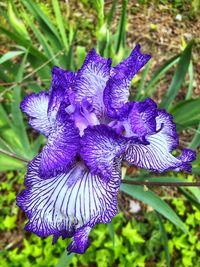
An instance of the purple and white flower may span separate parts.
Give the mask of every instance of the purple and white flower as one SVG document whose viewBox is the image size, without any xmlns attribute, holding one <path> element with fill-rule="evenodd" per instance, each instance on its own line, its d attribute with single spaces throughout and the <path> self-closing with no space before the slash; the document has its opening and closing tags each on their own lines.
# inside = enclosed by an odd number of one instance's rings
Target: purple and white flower
<svg viewBox="0 0 200 267">
<path fill-rule="evenodd" d="M 32 127 L 47 137 L 47 142 L 40 154 L 33 159 L 28 166 L 28 170 L 25 180 L 26 189 L 17 196 L 17 203 L 27 215 L 29 220 L 24 228 L 42 237 L 54 235 L 53 243 L 60 237 L 74 237 L 68 248 L 68 252 L 84 253 L 89 245 L 88 235 L 93 227 L 98 223 L 108 223 L 117 212 L 117 194 L 119 190 L 121 175 L 120 169 L 123 160 L 142 168 L 157 172 L 162 172 L 170 170 L 179 171 L 192 171 L 189 163 L 195 159 L 195 154 L 192 150 L 184 149 L 179 157 L 172 156 L 172 151 L 178 147 L 178 137 L 172 117 L 164 110 L 158 109 L 154 101 L 149 98 L 142 102 L 128 102 L 130 82 L 133 77 L 149 60 L 151 56 L 140 53 L 140 46 L 136 45 L 129 57 L 116 66 L 111 68 L 111 59 L 105 59 L 98 55 L 93 49 L 89 52 L 81 69 L 74 73 L 54 67 L 52 71 L 52 83 L 49 93 L 43 91 L 38 94 L 32 94 L 26 97 L 21 104 L 21 110 L 29 116 L 29 122 Z"/>
</svg>

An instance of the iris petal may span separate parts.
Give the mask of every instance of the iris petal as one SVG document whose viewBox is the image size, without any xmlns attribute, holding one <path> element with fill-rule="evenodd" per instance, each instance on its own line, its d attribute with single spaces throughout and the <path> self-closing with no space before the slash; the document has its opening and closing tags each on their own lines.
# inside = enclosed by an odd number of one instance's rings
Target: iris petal
<svg viewBox="0 0 200 267">
<path fill-rule="evenodd" d="M 111 76 L 106 85 L 106 87 L 104 91 L 104 103 L 110 116 L 115 118 L 117 115 L 120 108 L 126 103 L 127 103 L 129 96 L 129 91 L 130 83 L 132 79 L 143 66 L 147 63 L 150 58 L 150 56 L 146 54 L 142 54 L 140 51 L 140 45 L 136 45 L 136 46 L 133 50 L 128 58 L 123 61 L 113 68 L 111 72 Z"/>
<path fill-rule="evenodd" d="M 43 135 L 48 136 L 50 132 L 51 128 L 49 120 L 47 114 L 48 105 L 49 101 L 49 97 L 47 93 L 43 91 L 38 94 L 33 93 L 25 97 L 20 106 L 21 110 L 29 116 L 29 124 L 36 130 L 40 133 L 45 134 Z"/>
<path fill-rule="evenodd" d="M 171 170 L 179 171 L 182 170 L 190 171 L 192 166 L 188 163 L 195 159 L 195 153 L 191 150 L 183 151 L 182 155 L 178 157 L 175 157 L 171 154 L 172 150 L 178 147 L 178 136 L 176 132 L 175 125 L 172 120 L 172 116 L 168 114 L 164 111 L 160 110 L 156 119 L 157 128 L 158 132 L 154 134 L 147 136 L 146 138 L 150 145 L 136 144 L 132 143 L 129 147 L 126 152 L 125 160 L 126 160 L 130 163 L 149 170 L 157 172 L 161 172 Z"/>
<path fill-rule="evenodd" d="M 122 123 L 124 127 L 126 132 L 126 136 L 133 136 L 144 137 L 148 134 L 149 135 L 155 133 L 156 133 L 156 129 L 157 125 L 156 124 L 157 110 L 157 106 L 155 102 L 149 98 L 148 97 L 145 101 L 132 103 L 132 107 L 131 110 L 124 115 L 122 119 Z"/>
<path fill-rule="evenodd" d="M 98 125 L 96 126 L 92 126 L 85 129 L 83 137 L 81 139 L 81 151 L 80 153 L 86 164 L 92 173 L 100 175 L 104 181 L 107 181 L 111 176 L 113 164 L 116 157 L 120 158 L 120 156 L 125 150 L 127 146 L 127 143 L 125 139 L 116 133 L 113 129 L 108 126 L 104 125 Z"/>
<path fill-rule="evenodd" d="M 51 88 L 49 94 L 49 99 L 48 114 L 50 118 L 54 122 L 57 113 L 60 107 L 61 102 L 65 102 L 67 106 L 68 105 L 74 100 L 74 94 L 72 88 L 72 87 L 76 74 L 62 69 L 58 67 L 54 67 L 52 70 L 52 81 Z"/>
<path fill-rule="evenodd" d="M 103 98 L 103 91 L 106 85 L 107 80 L 109 79 L 111 64 L 111 59 L 105 59 L 101 57 L 96 53 L 95 49 L 92 49 L 88 54 L 81 69 L 78 72 L 76 79 L 76 84 L 74 88 L 75 92 L 75 98 L 77 102 L 81 102 L 85 99 L 92 103 L 96 114 L 98 118 L 102 119 L 103 112 L 105 113 L 104 109 Z"/>
<path fill-rule="evenodd" d="M 41 177 L 48 178 L 68 169 L 71 163 L 74 159 L 78 151 L 79 147 L 79 129 L 75 126 L 74 122 L 69 119 L 64 109 L 66 105 L 62 102 L 60 108 L 57 114 L 55 126 L 48 138 L 47 144 L 44 147 L 41 153 L 40 173 Z"/>
<path fill-rule="evenodd" d="M 91 174 L 82 162 L 77 162 L 67 173 L 63 173 L 51 178 L 45 180 L 40 177 L 39 174 L 40 157 L 36 157 L 29 165 L 28 170 L 25 180 L 26 189 L 19 194 L 17 198 L 17 203 L 26 213 L 29 219 L 29 221 L 26 226 L 26 230 L 30 231 L 42 237 L 53 235 L 57 236 L 70 237 L 74 236 L 74 239 L 69 247 L 69 251 L 73 252 L 82 253 L 88 246 L 87 236 L 90 229 L 97 223 L 108 223 L 117 212 L 117 193 L 119 189 L 120 179 L 120 165 L 117 160 L 113 166 L 112 177 L 110 178 L 108 183 L 106 183 L 97 176 Z M 84 230 L 83 227 L 89 227 Z"/>
</svg>

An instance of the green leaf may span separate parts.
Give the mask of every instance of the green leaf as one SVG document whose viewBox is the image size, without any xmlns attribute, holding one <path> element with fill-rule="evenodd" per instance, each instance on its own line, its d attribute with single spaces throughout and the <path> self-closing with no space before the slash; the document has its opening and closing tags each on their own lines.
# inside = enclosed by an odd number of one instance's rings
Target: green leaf
<svg viewBox="0 0 200 267">
<path fill-rule="evenodd" d="M 124 228 L 123 226 L 122 232 L 122 236 L 126 237 L 129 241 L 132 244 L 137 243 L 141 244 L 139 243 L 143 243 L 145 242 L 144 240 L 139 234 L 136 229 L 132 229 L 134 228 L 132 227 L 130 222 L 128 222 L 128 223 Z"/>
<path fill-rule="evenodd" d="M 24 169 L 25 167 L 25 165 L 20 161 L 16 159 L 1 153 L 0 151 L 0 163 L 1 161 L 0 167 L 0 171 L 7 171 L 11 170 Z"/>
<path fill-rule="evenodd" d="M 44 28 L 44 26 L 48 27 L 48 28 L 56 38 L 59 39 L 59 34 L 56 28 L 51 21 L 47 16 L 41 9 L 38 4 L 37 5 L 34 1 L 30 1 L 22 0 L 21 1 L 23 4 L 37 20 L 41 27 Z"/>
<path fill-rule="evenodd" d="M 125 184 L 121 184 L 121 190 L 126 193 L 135 198 L 147 204 L 153 208 L 158 212 L 168 219 L 174 224 L 180 228 L 183 232 L 187 233 L 187 229 L 186 229 L 184 224 L 174 211 L 171 209 L 169 205 L 165 202 L 157 195 L 152 191 L 148 189 L 147 191 L 145 190 L 143 186 L 133 186 Z"/>
<path fill-rule="evenodd" d="M 77 62 L 78 70 L 82 65 L 86 56 L 86 48 L 81 46 L 77 46 Z"/>
<path fill-rule="evenodd" d="M 196 98 L 198 99 L 189 100 L 185 100 L 174 106 L 170 112 L 172 113 L 174 120 L 177 125 L 177 129 L 179 130 L 183 130 L 182 129 L 192 125 L 199 124 L 200 118 L 199 105 L 200 107 L 200 98 Z"/>
<path fill-rule="evenodd" d="M 108 228 L 109 234 L 111 238 L 113 245 L 114 248 L 115 244 L 115 232 L 114 227 L 112 221 L 109 223 L 108 224 Z"/>
<path fill-rule="evenodd" d="M 69 265 L 71 262 L 74 255 L 75 254 L 70 254 L 70 255 L 66 252 L 68 251 L 64 251 L 57 264 L 56 267 L 65 267 L 69 266 Z"/>
<path fill-rule="evenodd" d="M 64 45 L 66 50 L 67 53 L 69 49 L 68 39 L 67 41 L 65 26 L 64 25 L 64 24 L 62 15 L 60 10 L 59 3 L 57 0 L 52 0 L 52 3 L 54 11 L 56 18 L 57 23 L 62 39 Z"/>
<path fill-rule="evenodd" d="M 32 30 L 39 43 L 40 43 L 43 48 L 44 51 L 47 58 L 52 58 L 54 54 L 54 53 L 49 44 L 48 43 L 47 39 L 46 39 L 44 34 L 42 33 L 41 32 L 37 27 L 32 20 L 32 19 L 29 18 L 27 14 L 24 14 L 25 17 L 28 24 Z M 59 63 L 58 62 L 55 58 L 53 61 L 53 62 L 55 65 Z"/>
<path fill-rule="evenodd" d="M 8 2 L 8 15 L 10 23 L 12 26 L 15 32 L 22 36 L 26 39 L 29 40 L 30 38 L 25 26 L 24 25 L 17 17 L 15 12 L 13 10 L 11 2 Z"/>
<path fill-rule="evenodd" d="M 193 84 L 193 66 L 192 59 L 190 62 L 188 71 L 189 75 L 189 84 L 187 94 L 185 99 L 188 100 L 192 98 Z"/>
<path fill-rule="evenodd" d="M 193 42 L 190 42 L 183 52 L 178 63 L 176 70 L 171 83 L 165 95 L 164 96 L 160 106 L 163 108 L 167 109 L 165 110 L 169 110 L 169 109 L 181 86 L 187 72 L 190 62 L 192 52 L 192 48 Z"/>
<path fill-rule="evenodd" d="M 142 76 L 139 83 L 138 88 L 138 92 L 136 97 L 136 101 L 139 100 L 140 96 L 140 95 L 144 95 L 145 94 L 144 87 L 147 76 L 149 72 L 150 67 L 152 63 L 151 59 L 147 64 L 142 74 Z"/>
<path fill-rule="evenodd" d="M 199 187 L 198 189 L 197 187 L 191 188 L 193 187 L 189 188 L 188 186 L 188 190 L 185 189 L 187 188 L 180 187 L 179 190 L 189 201 L 190 203 L 194 205 L 199 209 L 200 209 L 200 202 L 198 201 L 199 196 L 197 196 L 198 198 L 194 197 L 195 193 L 196 194 L 200 195 Z M 188 192 L 189 189 L 193 194 L 192 196 L 192 194 Z"/>
<path fill-rule="evenodd" d="M 13 90 L 13 99 L 11 107 L 12 113 L 12 118 L 13 124 L 15 128 L 15 132 L 18 136 L 23 148 L 20 154 L 20 155 L 24 155 L 25 158 L 30 159 L 32 158 L 32 153 L 31 151 L 29 142 L 28 137 L 26 132 L 26 128 L 23 120 L 22 113 L 19 106 L 20 106 L 21 98 L 21 87 L 19 86 L 15 86 Z"/>
<path fill-rule="evenodd" d="M 196 131 L 195 135 L 192 140 L 189 146 L 189 148 L 194 149 L 198 148 L 200 145 L 200 122 L 199 125 Z"/>
<path fill-rule="evenodd" d="M 170 267 L 170 257 L 168 243 L 168 237 L 166 232 L 165 227 L 162 221 L 162 218 L 158 212 L 156 212 L 157 217 L 158 219 L 161 235 L 161 241 L 162 241 L 165 252 L 166 266 L 169 267 Z"/>
<path fill-rule="evenodd" d="M 1 57 L 0 60 L 0 64 L 1 64 L 20 55 L 24 54 L 24 51 L 11 51 L 9 52 L 8 52 Z"/>
<path fill-rule="evenodd" d="M 152 95 L 156 89 L 156 85 L 163 75 L 179 61 L 179 55 L 176 56 L 170 59 L 166 62 L 156 71 L 148 83 L 145 89 L 144 90 L 144 95 L 140 94 L 140 96 L 138 96 L 138 100 L 140 100 L 140 101 L 145 98 Z"/>
<path fill-rule="evenodd" d="M 109 11 L 109 12 L 106 17 L 107 23 L 107 25 L 108 29 L 109 29 L 111 25 L 115 14 L 116 8 L 117 0 L 113 0 L 112 3 L 112 5 Z"/>
<path fill-rule="evenodd" d="M 7 35 L 11 40 L 20 45 L 26 48 L 32 55 L 36 57 L 39 62 L 47 61 L 48 60 L 38 49 L 33 46 L 30 40 L 27 40 L 23 37 L 14 32 L 11 32 L 0 26 L 0 31 Z"/>
<path fill-rule="evenodd" d="M 120 21 L 119 27 L 116 39 L 116 51 L 115 49 L 116 54 L 119 52 L 121 45 L 124 49 L 125 47 L 126 30 L 126 13 L 128 0 L 122 0 L 122 9 Z"/>
</svg>

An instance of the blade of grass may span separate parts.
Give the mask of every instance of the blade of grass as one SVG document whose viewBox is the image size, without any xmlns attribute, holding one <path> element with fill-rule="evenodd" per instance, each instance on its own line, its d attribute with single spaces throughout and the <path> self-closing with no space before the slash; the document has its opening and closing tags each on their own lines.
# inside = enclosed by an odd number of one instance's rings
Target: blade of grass
<svg viewBox="0 0 200 267">
<path fill-rule="evenodd" d="M 116 10 L 117 0 L 113 0 L 112 3 L 112 5 L 110 9 L 108 15 L 107 13 L 106 20 L 108 29 L 110 29 L 110 27 L 112 23 L 115 13 Z"/>
<path fill-rule="evenodd" d="M 16 43 L 17 43 L 29 50 L 29 51 L 32 55 L 36 57 L 39 62 L 48 60 L 47 59 L 47 57 L 43 54 L 36 48 L 31 44 L 31 42 L 13 32 L 11 32 L 7 30 L 0 26 L 0 31 L 7 35 L 10 39 Z"/>
<path fill-rule="evenodd" d="M 169 110 L 171 105 L 179 90 L 183 82 L 189 66 L 192 53 L 192 48 L 193 42 L 192 42 L 190 43 L 189 43 L 183 52 L 178 63 L 175 73 L 172 79 L 172 81 L 167 91 L 164 96 L 160 105 L 161 107 L 167 109 L 165 110 Z"/>
<path fill-rule="evenodd" d="M 111 222 L 109 223 L 108 224 L 108 228 L 109 234 L 112 240 L 113 246 L 114 248 L 115 244 L 115 232 L 114 227 L 112 222 Z"/>
<path fill-rule="evenodd" d="M 150 67 L 152 63 L 151 59 L 147 64 L 143 72 L 142 71 L 142 76 L 139 83 L 138 88 L 138 92 L 136 97 L 136 101 L 138 101 L 140 97 L 140 95 L 144 95 L 145 93 L 144 88 L 146 79 L 149 72 Z"/>
<path fill-rule="evenodd" d="M 61 35 L 62 39 L 66 52 L 67 53 L 68 53 L 69 47 L 68 41 L 66 36 L 66 32 L 64 24 L 63 19 L 60 8 L 59 3 L 57 0 L 52 0 L 52 4 L 56 18 L 56 21 Z"/>
<path fill-rule="evenodd" d="M 186 96 L 186 98 L 184 99 L 188 100 L 192 98 L 193 84 L 193 66 L 192 59 L 190 62 L 188 71 L 189 75 L 189 84 Z"/>
<path fill-rule="evenodd" d="M 53 57 L 54 53 L 50 46 L 49 45 L 46 39 L 44 34 L 42 34 L 40 30 L 36 27 L 32 20 L 29 18 L 27 14 L 24 14 L 24 16 L 26 19 L 27 23 L 32 30 L 39 43 L 42 45 L 44 52 L 47 58 L 49 58 Z M 53 62 L 53 64 L 58 65 L 58 61 L 55 59 L 51 62 Z"/>
<path fill-rule="evenodd" d="M 69 255 L 67 252 L 68 251 L 64 251 L 57 263 L 56 267 L 65 267 L 69 266 L 69 265 L 71 262 L 74 255 L 73 253 Z"/>
<path fill-rule="evenodd" d="M 126 15 L 127 5 L 128 1 L 126 0 L 122 0 L 122 8 L 121 17 L 120 21 L 119 28 L 117 35 L 116 48 L 115 50 L 116 54 L 119 52 L 121 45 L 124 49 L 125 47 L 126 30 Z"/>
<path fill-rule="evenodd" d="M 1 150 L 0 152 L 0 163 L 1 161 L 0 167 L 0 171 L 6 171 L 11 170 L 24 169 L 24 165 L 25 166 L 22 162 L 23 161 L 18 160 L 7 155 L 1 153 Z"/>
<path fill-rule="evenodd" d="M 194 149 L 196 149 L 199 145 L 200 147 L 200 122 L 199 125 L 197 129 L 196 133 L 191 142 L 189 146 L 189 148 Z"/>
<path fill-rule="evenodd" d="M 166 266 L 169 267 L 170 267 L 170 257 L 168 243 L 168 237 L 163 223 L 161 215 L 157 212 L 155 212 L 159 223 L 159 225 L 161 236 L 161 241 L 162 241 L 165 253 Z"/>
<path fill-rule="evenodd" d="M 140 95 L 138 99 L 139 100 L 141 100 L 153 94 L 156 89 L 156 84 L 167 71 L 171 68 L 178 62 L 180 58 L 179 55 L 176 56 L 170 59 L 163 65 L 157 70 L 148 83 L 144 91 L 144 95 Z"/>
<path fill-rule="evenodd" d="M 152 191 L 150 190 L 146 191 L 143 186 L 133 186 L 135 187 L 125 184 L 121 184 L 120 188 L 121 188 L 122 191 L 135 198 L 149 205 L 153 208 L 158 212 L 168 219 L 174 224 L 180 228 L 183 232 L 187 233 L 187 230 L 184 224 L 178 216 L 171 208 L 166 202 L 165 202 L 157 195 Z"/>
<path fill-rule="evenodd" d="M 0 60 L 0 64 L 1 64 L 7 61 L 16 57 L 25 53 L 25 51 L 12 51 L 8 52 L 1 57 Z"/>
<path fill-rule="evenodd" d="M 199 124 L 200 118 L 199 105 L 200 107 L 200 98 L 196 98 L 198 99 L 186 100 L 182 101 L 172 108 L 170 112 L 172 113 L 174 120 L 178 127 L 177 126 L 178 131 L 179 125 L 181 126 L 180 129 L 182 129 L 192 125 L 196 125 L 194 124 L 197 123 Z"/>
<path fill-rule="evenodd" d="M 25 39 L 30 40 L 30 37 L 27 30 L 26 29 L 25 25 L 17 18 L 16 14 L 17 13 L 13 11 L 12 5 L 13 5 L 13 7 L 14 5 L 16 10 L 16 7 L 14 4 L 14 3 L 13 1 L 11 5 L 11 2 L 8 2 L 8 17 L 11 25 L 15 32 L 19 34 L 17 35 L 23 36 Z"/>
<path fill-rule="evenodd" d="M 179 190 L 188 200 L 200 210 L 200 202 L 196 200 L 197 199 L 192 196 L 194 195 L 192 195 L 184 188 L 180 187 Z M 199 191 L 198 193 L 200 193 Z"/>
<path fill-rule="evenodd" d="M 29 11 L 37 20 L 40 24 L 43 29 L 44 23 L 58 40 L 59 38 L 59 34 L 56 28 L 51 21 L 50 18 L 49 19 L 45 13 L 44 13 L 36 2 L 32 1 L 21 0 L 21 1 L 23 4 Z"/>
</svg>

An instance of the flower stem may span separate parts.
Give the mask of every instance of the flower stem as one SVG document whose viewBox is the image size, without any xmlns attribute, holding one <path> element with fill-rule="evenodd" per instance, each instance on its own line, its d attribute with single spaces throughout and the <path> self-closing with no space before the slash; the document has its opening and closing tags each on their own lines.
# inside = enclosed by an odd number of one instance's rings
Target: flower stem
<svg viewBox="0 0 200 267">
<path fill-rule="evenodd" d="M 28 163 L 29 161 L 23 158 L 22 158 L 19 156 L 13 153 L 6 151 L 2 149 L 0 149 L 0 153 L 2 153 L 3 154 L 11 157 L 19 160 L 23 162 Z"/>
<path fill-rule="evenodd" d="M 200 182 L 159 182 L 143 181 L 133 181 L 124 179 L 120 181 L 125 184 L 136 185 L 154 186 L 173 186 L 177 187 L 180 186 L 184 187 L 191 186 L 200 186 Z"/>
</svg>

